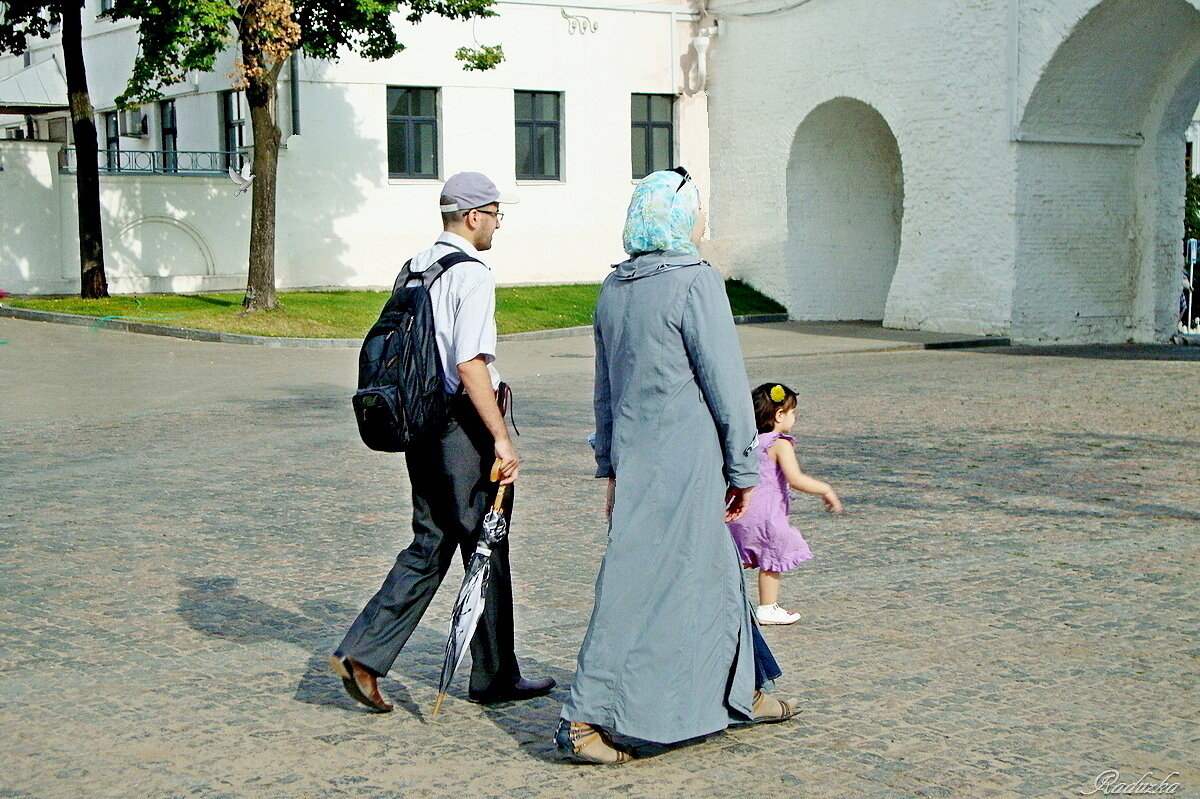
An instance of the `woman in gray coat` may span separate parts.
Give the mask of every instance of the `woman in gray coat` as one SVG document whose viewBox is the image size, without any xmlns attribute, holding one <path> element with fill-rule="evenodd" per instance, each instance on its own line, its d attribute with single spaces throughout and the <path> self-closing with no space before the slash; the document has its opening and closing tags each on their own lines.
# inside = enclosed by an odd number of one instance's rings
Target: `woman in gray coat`
<svg viewBox="0 0 1200 799">
<path fill-rule="evenodd" d="M 724 522 L 741 516 L 757 483 L 756 430 L 748 383 L 721 274 L 699 257 L 695 241 L 703 228 L 698 193 L 684 170 L 655 172 L 640 181 L 630 204 L 624 238 L 630 259 L 618 265 L 602 286 L 595 315 L 595 397 L 597 477 L 608 479 L 609 544 L 597 579 L 595 605 L 555 743 L 566 753 L 586 762 L 623 763 L 631 753 L 611 741 L 608 732 L 664 744 L 710 734 L 735 723 L 790 718 L 793 708 L 756 690 L 752 622 L 737 554 Z"/>
</svg>

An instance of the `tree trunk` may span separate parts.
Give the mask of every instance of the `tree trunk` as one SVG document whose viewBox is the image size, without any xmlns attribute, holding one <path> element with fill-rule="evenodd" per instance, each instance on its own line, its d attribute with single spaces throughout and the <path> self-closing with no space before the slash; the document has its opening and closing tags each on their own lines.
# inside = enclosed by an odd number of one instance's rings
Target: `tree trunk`
<svg viewBox="0 0 1200 799">
<path fill-rule="evenodd" d="M 248 280 L 243 306 L 248 311 L 275 308 L 279 305 L 276 294 L 274 261 L 276 225 L 276 192 L 278 153 L 281 135 L 275 119 L 277 82 L 281 64 L 250 77 L 246 91 L 251 118 L 254 141 L 252 169 L 254 176 L 252 185 L 250 242 Z"/>
<path fill-rule="evenodd" d="M 81 298 L 100 298 L 109 296 L 104 264 L 99 191 L 97 131 L 87 83 L 87 76 L 83 57 L 81 16 L 84 11 L 83 0 L 69 0 L 63 4 L 62 40 L 68 96 L 72 119 L 76 160 L 77 206 L 81 275 Z"/>
</svg>

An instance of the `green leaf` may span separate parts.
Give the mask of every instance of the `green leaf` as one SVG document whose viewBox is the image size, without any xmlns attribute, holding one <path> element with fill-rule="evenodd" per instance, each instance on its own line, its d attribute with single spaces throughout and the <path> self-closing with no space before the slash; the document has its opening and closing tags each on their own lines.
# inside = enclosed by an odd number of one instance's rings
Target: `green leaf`
<svg viewBox="0 0 1200 799">
<path fill-rule="evenodd" d="M 455 58 L 463 63 L 463 70 L 469 70 L 486 71 L 494 68 L 506 59 L 501 45 L 483 45 L 479 48 L 461 47 L 455 52 Z"/>
</svg>

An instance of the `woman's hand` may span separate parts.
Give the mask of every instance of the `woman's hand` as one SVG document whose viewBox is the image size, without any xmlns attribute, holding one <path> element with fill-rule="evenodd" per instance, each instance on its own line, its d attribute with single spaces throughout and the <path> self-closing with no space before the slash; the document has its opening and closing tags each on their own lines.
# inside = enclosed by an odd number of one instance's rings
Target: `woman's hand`
<svg viewBox="0 0 1200 799">
<path fill-rule="evenodd" d="M 730 487 L 727 491 L 725 505 L 725 523 L 739 520 L 745 513 L 749 506 L 754 489 L 754 487 L 744 488 Z"/>
<path fill-rule="evenodd" d="M 839 514 L 843 513 L 843 506 L 837 494 L 831 489 L 821 495 L 827 511 L 834 514 Z"/>
<path fill-rule="evenodd" d="M 615 491 L 616 481 L 614 477 L 610 477 L 607 481 L 605 508 L 605 518 L 610 522 L 615 500 Z"/>
</svg>

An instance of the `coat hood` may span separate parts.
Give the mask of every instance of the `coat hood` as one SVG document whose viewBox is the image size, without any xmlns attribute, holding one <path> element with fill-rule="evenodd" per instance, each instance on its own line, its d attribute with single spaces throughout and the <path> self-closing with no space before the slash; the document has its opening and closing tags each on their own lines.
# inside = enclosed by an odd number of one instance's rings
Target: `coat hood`
<svg viewBox="0 0 1200 799">
<path fill-rule="evenodd" d="M 654 251 L 640 254 L 620 263 L 613 265 L 615 278 L 622 280 L 633 280 L 688 266 L 698 265 L 704 262 L 697 254 L 672 251 Z"/>
</svg>

